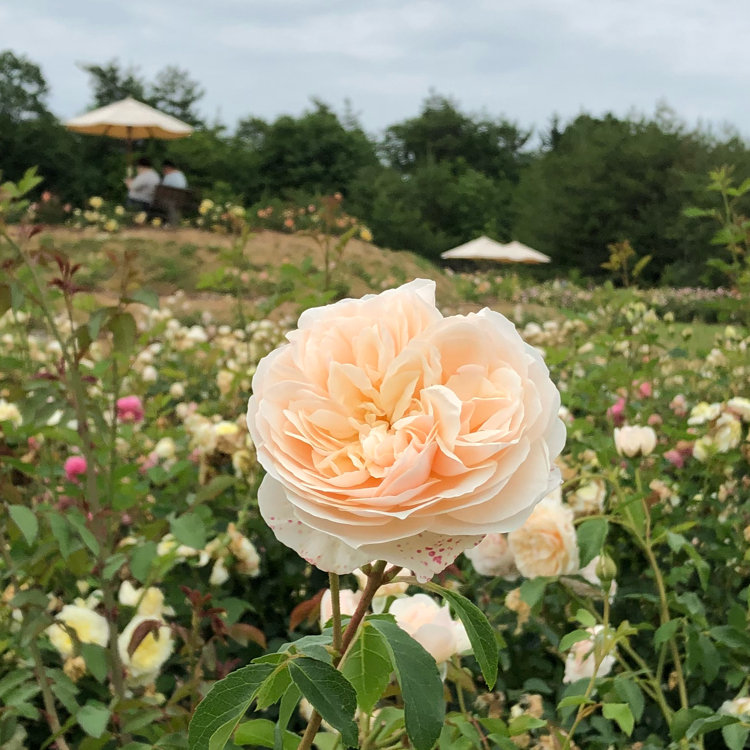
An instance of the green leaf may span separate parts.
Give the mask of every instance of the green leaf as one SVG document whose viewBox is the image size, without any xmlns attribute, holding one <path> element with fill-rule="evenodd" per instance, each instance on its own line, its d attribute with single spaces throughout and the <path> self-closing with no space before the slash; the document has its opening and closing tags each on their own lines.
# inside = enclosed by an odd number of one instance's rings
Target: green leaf
<svg viewBox="0 0 750 750">
<path fill-rule="evenodd" d="M 137 327 L 134 318 L 130 313 L 125 312 L 121 312 L 113 315 L 108 322 L 107 327 L 113 334 L 113 341 L 114 351 L 121 354 L 127 355 L 132 351 L 137 334 Z"/>
<path fill-rule="evenodd" d="M 128 301 L 139 303 L 147 306 L 153 309 L 159 309 L 159 297 L 157 293 L 149 289 L 141 288 L 132 293 L 129 297 Z"/>
<path fill-rule="evenodd" d="M 495 636 L 495 632 L 483 612 L 474 604 L 457 592 L 452 591 L 432 583 L 419 584 L 430 591 L 437 593 L 447 601 L 464 626 L 473 651 L 489 689 L 493 688 L 497 679 L 498 663 L 498 646 Z"/>
<path fill-rule="evenodd" d="M 282 697 L 289 687 L 291 683 L 291 676 L 289 672 L 289 661 L 287 660 L 275 667 L 273 671 L 266 679 L 261 686 L 256 696 L 256 705 L 259 710 L 263 710 L 277 702 Z"/>
<path fill-rule="evenodd" d="M 563 698 L 557 705 L 558 710 L 569 707 L 576 707 L 585 704 L 593 704 L 594 701 L 588 698 L 584 695 L 573 695 Z"/>
<path fill-rule="evenodd" d="M 521 584 L 520 591 L 520 595 L 522 600 L 531 607 L 542 599 L 549 579 L 542 577 L 536 577 L 538 578 L 528 579 Z"/>
<path fill-rule="evenodd" d="M 86 525 L 85 517 L 78 512 L 66 512 L 65 517 L 68 522 L 78 533 L 84 543 L 94 555 L 98 555 L 99 551 L 99 544 L 96 538 Z"/>
<path fill-rule="evenodd" d="M 346 746 L 355 748 L 358 744 L 358 729 L 353 719 L 357 702 L 355 690 L 342 674 L 330 664 L 305 656 L 289 661 L 289 672 L 293 682 L 326 722 L 339 731 Z"/>
<path fill-rule="evenodd" d="M 685 735 L 686 739 L 690 740 L 697 736 L 701 736 L 709 732 L 714 731 L 728 725 L 736 724 L 738 720 L 737 717 L 725 714 L 715 714 L 702 718 L 696 719 L 689 727 Z"/>
<path fill-rule="evenodd" d="M 131 572 L 136 579 L 142 583 L 146 583 L 148 578 L 153 560 L 156 559 L 157 544 L 152 541 L 148 541 L 135 548 L 131 554 L 130 567 Z"/>
<path fill-rule="evenodd" d="M 274 750 L 283 750 L 283 743 L 287 727 L 296 709 L 301 697 L 299 689 L 293 684 L 291 684 L 281 699 L 279 706 L 279 715 L 274 730 Z"/>
<path fill-rule="evenodd" d="M 108 669 L 107 653 L 104 647 L 92 643 L 81 643 L 81 654 L 85 662 L 88 669 L 98 682 L 103 683 L 107 677 Z"/>
<path fill-rule="evenodd" d="M 670 734 L 673 740 L 677 741 L 683 738 L 686 732 L 693 722 L 698 719 L 713 715 L 713 711 L 706 707 L 696 707 L 692 708 L 681 708 L 674 713 L 670 726 Z"/>
<path fill-rule="evenodd" d="M 202 549 L 206 543 L 206 531 L 205 526 L 201 517 L 194 513 L 186 513 L 181 516 L 172 520 L 170 523 L 171 531 L 178 542 L 187 546 L 197 549 Z"/>
<path fill-rule="evenodd" d="M 366 619 L 348 652 L 341 671 L 355 689 L 357 696 L 357 702 L 361 710 L 369 714 L 389 683 L 392 670 L 392 666 L 388 649 L 381 634 Z"/>
<path fill-rule="evenodd" d="M 731 626 L 718 626 L 710 628 L 709 633 L 714 640 L 732 649 L 738 649 L 750 652 L 750 635 L 746 632 L 740 631 Z"/>
<path fill-rule="evenodd" d="M 630 736 L 634 727 L 634 718 L 629 705 L 626 703 L 604 703 L 602 709 L 603 714 L 605 718 L 615 721 L 623 732 Z"/>
<path fill-rule="evenodd" d="M 416 750 L 430 750 L 439 737 L 444 720 L 445 708 L 443 693 L 443 685 L 434 659 L 427 651 L 389 618 L 371 617 L 367 620 L 384 636 L 401 690 L 404 703 L 406 731 Z"/>
<path fill-rule="evenodd" d="M 101 737 L 105 730 L 110 717 L 110 710 L 103 704 L 91 701 L 80 708 L 76 716 L 78 723 L 85 732 L 90 736 L 96 738 Z"/>
<path fill-rule="evenodd" d="M 63 559 L 67 559 L 77 547 L 73 544 L 71 536 L 71 531 L 63 516 L 56 513 L 47 514 L 47 516 L 51 531 L 57 542 L 60 553 Z"/>
<path fill-rule="evenodd" d="M 574 644 L 582 641 L 591 639 L 591 633 L 580 629 L 578 629 L 568 633 L 561 639 L 558 647 L 560 651 L 566 651 L 571 648 Z"/>
<path fill-rule="evenodd" d="M 632 680 L 619 676 L 614 681 L 614 690 L 618 697 L 627 702 L 630 707 L 634 717 L 635 721 L 640 721 L 645 707 L 645 701 L 643 693 L 637 683 Z"/>
<path fill-rule="evenodd" d="M 206 501 L 215 499 L 229 488 L 236 485 L 236 479 L 232 476 L 225 474 L 220 474 L 212 479 L 208 484 L 199 488 L 195 495 L 194 504 L 199 504 Z"/>
<path fill-rule="evenodd" d="M 127 556 L 123 553 L 116 553 L 109 557 L 106 562 L 102 572 L 102 580 L 111 580 L 119 570 L 127 561 Z"/>
<path fill-rule="evenodd" d="M 23 535 L 28 545 L 31 546 L 38 534 L 38 522 L 36 517 L 30 509 L 21 505 L 9 505 L 8 510 L 11 518 Z"/>
<path fill-rule="evenodd" d="M 528 714 L 522 714 L 511 720 L 508 729 L 510 736 L 514 736 L 522 734 L 530 730 L 542 727 L 548 725 L 545 720 L 536 718 Z"/>
<path fill-rule="evenodd" d="M 190 750 L 223 750 L 236 725 L 249 707 L 262 683 L 274 668 L 272 664 L 252 664 L 230 674 L 222 680 L 214 684 L 203 700 L 198 706 L 189 724 L 188 742 Z"/>
<path fill-rule="evenodd" d="M 596 620 L 593 614 L 585 609 L 581 608 L 576 611 L 576 620 L 581 623 L 585 627 L 594 627 L 596 624 Z"/>
<path fill-rule="evenodd" d="M 654 645 L 657 649 L 664 643 L 670 640 L 675 634 L 680 626 L 681 620 L 671 620 L 658 627 L 654 634 Z"/>
<path fill-rule="evenodd" d="M 743 750 L 746 746 L 747 741 L 750 734 L 750 728 L 741 726 L 741 724 L 738 723 L 722 727 L 721 732 L 725 743 L 730 750 Z"/>
<path fill-rule="evenodd" d="M 267 719 L 255 719 L 243 723 L 238 726 L 233 739 L 234 743 L 238 745 L 245 745 L 258 746 L 268 748 L 274 748 L 274 735 L 275 723 Z M 301 739 L 295 734 L 285 729 L 283 739 L 283 750 L 296 750 Z"/>
<path fill-rule="evenodd" d="M 607 536 L 609 524 L 606 518 L 598 518 L 584 521 L 578 526 L 576 531 L 580 555 L 580 566 L 584 567 L 595 557 L 600 554 Z"/>
</svg>

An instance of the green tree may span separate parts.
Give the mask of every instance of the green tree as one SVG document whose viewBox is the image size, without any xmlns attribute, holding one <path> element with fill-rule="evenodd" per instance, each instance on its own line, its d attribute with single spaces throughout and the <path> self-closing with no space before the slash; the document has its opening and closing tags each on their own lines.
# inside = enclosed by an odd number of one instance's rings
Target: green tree
<svg viewBox="0 0 750 750">
<path fill-rule="evenodd" d="M 5 50 L 0 53 L 0 118 L 15 122 L 49 114 L 45 102 L 48 92 L 48 86 L 40 68 L 24 56 L 16 54 L 10 50 Z"/>
<path fill-rule="evenodd" d="M 122 68 L 117 60 L 112 60 L 103 65 L 89 64 L 80 65 L 81 69 L 88 73 L 93 90 L 93 101 L 94 107 L 100 107 L 120 100 L 129 96 L 142 101 L 147 99 L 147 85 L 135 67 Z"/>
<path fill-rule="evenodd" d="M 305 113 L 300 117 L 283 116 L 264 127 L 259 120 L 241 122 L 241 138 L 251 137 L 257 151 L 259 176 L 266 195 L 283 195 L 293 191 L 325 194 L 340 191 L 346 194 L 357 172 L 364 167 L 376 165 L 377 161 L 374 145 L 360 128 L 346 129 L 332 110 L 321 101 L 313 101 L 314 109 Z"/>
<path fill-rule="evenodd" d="M 493 178 L 504 178 L 512 182 L 517 181 L 520 170 L 529 158 L 521 153 L 530 136 L 529 132 L 522 131 L 513 123 L 503 119 L 494 120 L 484 116 L 471 117 L 460 112 L 450 99 L 433 93 L 424 103 L 420 115 L 389 127 L 386 132 L 382 150 L 390 165 L 401 172 L 410 173 L 429 160 L 454 162 L 460 160 L 470 167 Z"/>
<path fill-rule="evenodd" d="M 522 176 L 516 196 L 517 219 L 514 233 L 520 240 L 550 255 L 558 266 L 577 269 L 587 275 L 598 276 L 603 273 L 601 265 L 608 260 L 608 244 L 629 240 L 640 255 L 652 254 L 653 260 L 644 271 L 644 280 L 654 282 L 665 272 L 670 272 L 675 280 L 696 282 L 704 257 L 701 248 L 706 238 L 687 225 L 681 209 L 692 201 L 700 182 L 698 166 L 710 158 L 710 148 L 700 134 L 690 133 L 668 113 L 660 113 L 654 120 L 627 121 L 608 115 L 600 119 L 583 114 L 569 124 L 558 136 L 547 141 L 548 145 Z"/>
</svg>

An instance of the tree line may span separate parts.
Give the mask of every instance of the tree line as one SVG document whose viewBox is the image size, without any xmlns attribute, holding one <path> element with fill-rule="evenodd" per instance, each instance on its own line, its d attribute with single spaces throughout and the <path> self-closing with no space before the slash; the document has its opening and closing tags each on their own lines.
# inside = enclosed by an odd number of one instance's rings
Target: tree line
<svg viewBox="0 0 750 750">
<path fill-rule="evenodd" d="M 193 186 L 206 196 L 255 206 L 276 197 L 303 205 L 321 194 L 343 193 L 348 211 L 368 224 L 380 246 L 414 251 L 435 261 L 444 250 L 484 233 L 501 241 L 517 239 L 553 257 L 554 266 L 585 277 L 602 276 L 609 244 L 628 240 L 639 255 L 651 254 L 654 258 L 644 271 L 644 281 L 684 285 L 712 281 L 704 260 L 715 253 L 709 242 L 715 228 L 684 216 L 685 207 L 710 203 L 706 190 L 708 170 L 731 163 L 742 178 L 750 173 L 750 148 L 736 133 L 689 129 L 671 112 L 662 108 L 653 116 L 623 118 L 582 114 L 565 124 L 554 118 L 532 144 L 532 132 L 503 117 L 464 113 L 451 99 L 432 93 L 415 116 L 390 126 L 378 137 L 366 133 L 351 112 L 339 114 L 318 99 L 300 116 L 283 115 L 271 121 L 249 115 L 233 128 L 202 120 L 198 107 L 204 92 L 185 70 L 168 66 L 149 81 L 136 70 L 115 62 L 85 66 L 92 86 L 92 108 L 132 95 L 195 126 L 194 136 L 180 141 L 140 141 L 137 150 L 157 160 L 170 157 L 186 171 Z M 88 137 L 67 131 L 46 107 L 49 88 L 38 64 L 8 49 L 0 54 L 0 169 L 5 179 L 17 179 L 29 165 L 37 165 L 45 180 L 43 188 L 78 206 L 93 194 L 116 199 L 122 195 L 123 143 L 112 139 Z"/>
</svg>

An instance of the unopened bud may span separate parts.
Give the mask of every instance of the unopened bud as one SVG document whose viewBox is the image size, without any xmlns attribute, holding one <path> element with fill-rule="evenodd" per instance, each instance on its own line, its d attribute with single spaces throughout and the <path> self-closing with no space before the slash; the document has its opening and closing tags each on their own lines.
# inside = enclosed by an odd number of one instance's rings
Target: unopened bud
<svg viewBox="0 0 750 750">
<path fill-rule="evenodd" d="M 617 568 L 616 564 L 608 554 L 602 554 L 599 559 L 595 569 L 595 574 L 605 586 L 615 578 L 617 574 Z"/>
</svg>

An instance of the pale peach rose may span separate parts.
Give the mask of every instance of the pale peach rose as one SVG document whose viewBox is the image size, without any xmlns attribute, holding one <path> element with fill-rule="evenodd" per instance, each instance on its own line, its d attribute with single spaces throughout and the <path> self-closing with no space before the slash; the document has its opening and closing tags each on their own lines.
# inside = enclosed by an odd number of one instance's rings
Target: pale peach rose
<svg viewBox="0 0 750 750">
<path fill-rule="evenodd" d="M 398 596 L 406 593 L 409 586 L 409 582 L 398 581 L 394 581 L 378 587 L 374 595 L 374 599 L 391 596 Z M 353 571 L 358 583 L 360 589 L 364 589 L 368 580 L 368 576 L 359 568 Z M 399 577 L 407 577 L 413 575 L 413 571 L 406 569 L 399 570 Z M 386 574 L 395 566 L 389 565 L 385 569 Z"/>
<path fill-rule="evenodd" d="M 362 593 L 359 591 L 356 592 L 349 589 L 341 589 L 339 593 L 340 613 L 343 615 L 353 615 L 361 599 Z M 332 603 L 332 596 L 329 588 L 324 593 L 320 605 L 320 625 L 322 630 L 326 623 L 331 619 L 333 614 Z"/>
<path fill-rule="evenodd" d="M 575 530 L 573 524 L 573 511 L 553 497 L 546 498 L 535 507 L 531 515 L 524 525 L 509 534 L 508 541 L 518 569 L 523 576 L 530 578 L 541 576 L 557 576 L 576 572 L 579 568 L 579 555 Z"/>
<path fill-rule="evenodd" d="M 589 639 L 576 642 L 571 648 L 567 655 L 563 683 L 571 683 L 584 678 L 591 678 L 595 673 L 597 677 L 607 676 L 616 662 L 616 658 L 611 652 L 611 646 L 605 638 L 602 625 L 597 625 L 592 628 L 586 628 L 590 635 Z M 597 670 L 597 658 L 600 662 Z"/>
<path fill-rule="evenodd" d="M 438 664 L 445 662 L 454 655 L 470 652 L 470 646 L 466 632 L 462 624 L 452 619 L 448 605 L 442 606 L 426 594 L 419 593 L 413 596 L 399 598 L 393 601 L 389 608 L 389 613 L 395 617 L 398 625 L 410 635 L 431 654 Z"/>
<path fill-rule="evenodd" d="M 260 511 L 280 541 L 323 570 L 345 574 L 376 558 L 412 569 L 420 580 L 427 580 L 488 533 L 504 533 L 522 524 L 536 504 L 559 480 L 554 461 L 564 445 L 565 429 L 557 414 L 561 399 L 538 352 L 523 342 L 510 321 L 487 308 L 476 314 L 443 318 L 434 305 L 434 282 L 419 279 L 395 290 L 305 311 L 288 342 L 258 363 L 248 410 L 248 425 L 259 460 L 267 473 L 258 493 Z"/>
<path fill-rule="evenodd" d="M 645 456 L 649 455 L 655 448 L 657 441 L 657 437 L 655 432 L 651 426 L 633 426 L 627 425 L 620 428 L 615 428 L 614 433 L 614 440 L 616 449 L 618 454 L 633 457 L 639 454 Z"/>
<path fill-rule="evenodd" d="M 508 544 L 507 535 L 503 534 L 489 534 L 475 547 L 465 551 L 465 555 L 471 562 L 474 568 L 479 574 L 487 576 L 499 576 L 511 580 L 517 578 L 519 574 L 513 555 Z"/>
</svg>

